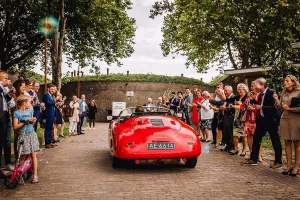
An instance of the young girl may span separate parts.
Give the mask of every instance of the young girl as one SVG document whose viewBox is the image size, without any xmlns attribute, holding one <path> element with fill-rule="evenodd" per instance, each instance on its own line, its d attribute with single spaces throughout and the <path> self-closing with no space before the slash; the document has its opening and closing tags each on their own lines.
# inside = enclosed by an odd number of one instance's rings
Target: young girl
<svg viewBox="0 0 300 200">
<path fill-rule="evenodd" d="M 22 150 L 20 153 L 21 157 L 20 160 L 20 164 L 21 164 L 25 161 L 26 155 L 32 154 L 31 155 L 31 157 L 33 165 L 33 174 L 34 174 L 33 178 L 32 183 L 38 183 L 37 168 L 37 156 L 36 158 L 37 153 L 40 149 L 39 148 L 39 142 L 37 136 L 38 135 L 34 132 L 34 128 L 33 125 L 36 121 L 36 118 L 32 117 L 33 116 L 33 112 L 34 111 L 30 110 L 31 106 L 31 97 L 27 95 L 20 95 L 17 100 L 17 104 L 18 110 L 15 111 L 14 114 L 13 126 L 15 130 L 17 130 L 19 135 L 18 140 L 18 146 L 21 140 L 23 141 L 23 145 Z M 22 182 L 22 180 L 19 181 Z"/>
</svg>

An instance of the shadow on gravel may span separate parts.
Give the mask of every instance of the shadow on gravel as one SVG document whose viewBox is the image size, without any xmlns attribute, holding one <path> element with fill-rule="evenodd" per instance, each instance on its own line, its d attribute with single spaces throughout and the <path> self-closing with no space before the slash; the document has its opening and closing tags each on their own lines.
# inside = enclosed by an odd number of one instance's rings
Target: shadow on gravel
<svg viewBox="0 0 300 200">
<path fill-rule="evenodd" d="M 134 163 L 134 160 L 126 160 L 122 161 L 122 165 L 121 166 L 117 168 L 113 168 L 112 165 L 112 159 L 110 154 L 108 150 L 101 150 L 99 151 L 91 152 L 91 156 L 93 156 L 97 158 L 96 163 L 98 167 L 102 170 L 109 172 L 132 172 L 136 173 L 140 171 L 144 173 L 147 172 L 156 173 L 154 172 L 160 173 L 164 172 L 164 173 L 168 172 L 169 173 L 176 173 L 180 172 L 193 171 L 193 169 L 191 169 L 185 168 L 184 164 L 168 164 L 160 166 L 161 165 L 141 164 L 138 165 Z"/>
</svg>

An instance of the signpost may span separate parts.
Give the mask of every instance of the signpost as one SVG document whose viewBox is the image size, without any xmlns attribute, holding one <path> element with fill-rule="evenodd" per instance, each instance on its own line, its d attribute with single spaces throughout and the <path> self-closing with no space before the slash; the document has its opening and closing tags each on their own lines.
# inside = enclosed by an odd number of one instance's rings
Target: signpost
<svg viewBox="0 0 300 200">
<path fill-rule="evenodd" d="M 133 97 L 134 95 L 134 91 L 127 91 L 126 94 L 127 97 Z"/>
<path fill-rule="evenodd" d="M 112 116 L 115 117 L 119 116 L 120 112 L 124 110 L 126 107 L 126 102 L 113 102 L 112 105 Z"/>
<path fill-rule="evenodd" d="M 44 53 L 45 58 L 44 71 L 44 80 L 45 92 L 47 92 L 47 38 L 52 35 L 56 33 L 58 29 L 58 22 L 56 18 L 52 17 L 46 17 L 40 21 L 38 25 L 39 32 L 43 35 L 44 35 L 45 48 Z"/>
</svg>

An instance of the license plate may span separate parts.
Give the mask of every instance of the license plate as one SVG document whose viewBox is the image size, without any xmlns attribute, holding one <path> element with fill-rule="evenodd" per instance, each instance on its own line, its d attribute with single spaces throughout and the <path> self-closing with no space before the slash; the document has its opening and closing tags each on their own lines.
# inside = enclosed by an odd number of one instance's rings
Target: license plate
<svg viewBox="0 0 300 200">
<path fill-rule="evenodd" d="M 163 142 L 158 142 L 154 143 L 148 143 L 147 147 L 149 150 L 153 150 L 168 149 L 166 150 L 170 149 L 174 149 L 175 147 L 175 143 Z"/>
</svg>

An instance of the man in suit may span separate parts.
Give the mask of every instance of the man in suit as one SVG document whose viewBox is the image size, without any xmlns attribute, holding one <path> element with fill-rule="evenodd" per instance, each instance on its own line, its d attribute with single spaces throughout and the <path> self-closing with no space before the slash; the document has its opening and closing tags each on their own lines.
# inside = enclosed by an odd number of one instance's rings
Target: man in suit
<svg viewBox="0 0 300 200">
<path fill-rule="evenodd" d="M 53 96 L 55 92 L 55 85 L 51 84 L 48 84 L 47 89 L 48 92 L 44 94 L 43 98 L 43 102 L 45 105 L 45 118 L 46 120 L 44 136 L 45 134 L 45 148 L 52 148 L 58 145 L 52 143 L 54 142 L 52 139 L 52 129 L 54 124 L 55 112 L 55 101 L 53 97 Z"/>
<path fill-rule="evenodd" d="M 232 86 L 228 86 L 227 84 L 224 89 L 224 95 L 221 100 L 225 100 L 225 102 L 220 108 L 224 113 L 223 132 L 223 138 L 222 140 L 224 141 L 225 145 L 221 150 L 224 151 L 231 153 L 233 152 L 233 128 L 235 111 L 234 109 L 230 107 L 230 103 L 232 102 L 235 97 L 234 93 L 233 95 L 233 90 Z"/>
<path fill-rule="evenodd" d="M 8 80 L 8 74 L 4 71 L 0 71 L 0 131 L 0 166 L 1 164 L 2 150 L 4 147 L 4 153 L 5 163 L 7 167 L 8 170 L 12 170 L 14 168 L 10 165 L 11 161 L 11 139 L 12 123 L 12 119 L 10 113 L 10 109 L 15 107 L 15 103 L 14 100 L 10 94 L 13 91 L 8 89 L 8 86 L 12 84 L 10 80 Z"/>
<path fill-rule="evenodd" d="M 278 168 L 282 166 L 282 148 L 278 131 L 279 124 L 280 118 L 278 114 L 277 110 L 274 105 L 275 104 L 274 100 L 273 95 L 276 92 L 268 87 L 267 82 L 264 78 L 260 78 L 256 80 L 256 86 L 260 93 L 257 101 L 253 99 L 251 102 L 255 104 L 254 107 L 257 111 L 256 122 L 256 130 L 254 134 L 253 144 L 251 153 L 250 160 L 244 164 L 251 165 L 257 165 L 258 155 L 260 148 L 263 136 L 265 136 L 267 132 L 269 133 L 275 153 L 275 159 L 274 163 L 270 167 L 274 168 Z"/>
<path fill-rule="evenodd" d="M 193 105 L 192 106 L 193 102 L 193 95 L 190 90 L 189 88 L 185 88 L 186 95 L 184 100 L 185 102 L 184 106 L 184 110 L 186 122 L 188 124 L 191 126 L 192 125 L 191 118 L 192 109 Z"/>
<path fill-rule="evenodd" d="M 82 128 L 85 116 L 86 116 L 87 110 L 88 107 L 86 101 L 84 93 L 82 96 L 81 94 L 81 98 L 82 99 L 78 100 L 80 110 L 79 111 L 79 121 L 77 127 L 77 133 L 78 135 L 83 134 L 86 134 L 84 133 L 83 133 Z"/>
</svg>

